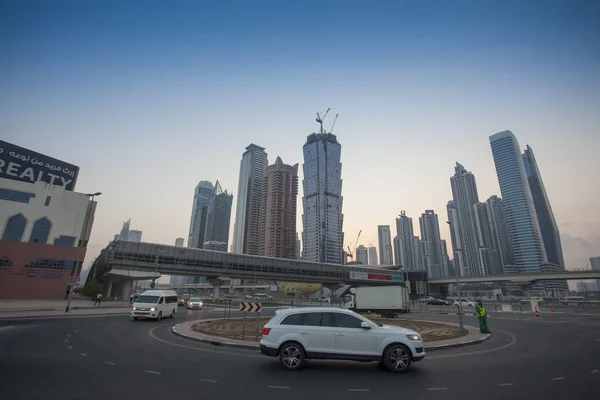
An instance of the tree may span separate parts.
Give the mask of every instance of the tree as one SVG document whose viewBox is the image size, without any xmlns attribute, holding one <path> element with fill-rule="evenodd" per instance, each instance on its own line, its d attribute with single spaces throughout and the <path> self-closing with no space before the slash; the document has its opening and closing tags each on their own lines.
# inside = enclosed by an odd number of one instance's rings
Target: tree
<svg viewBox="0 0 600 400">
<path fill-rule="evenodd" d="M 105 288 L 103 283 L 95 281 L 91 281 L 93 282 L 88 282 L 83 288 L 82 292 L 86 297 L 95 298 L 95 296 L 99 293 L 104 293 Z"/>
</svg>

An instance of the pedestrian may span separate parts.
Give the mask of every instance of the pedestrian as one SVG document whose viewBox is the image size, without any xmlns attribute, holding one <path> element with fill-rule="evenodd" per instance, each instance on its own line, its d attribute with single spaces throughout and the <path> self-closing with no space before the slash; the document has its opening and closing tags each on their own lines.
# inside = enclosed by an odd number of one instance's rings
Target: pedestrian
<svg viewBox="0 0 600 400">
<path fill-rule="evenodd" d="M 99 305 L 101 304 L 101 300 L 103 296 L 102 295 L 101 293 L 98 293 L 96 297 L 96 299 L 94 303 L 94 305 L 98 304 Z"/>
<path fill-rule="evenodd" d="M 482 299 L 478 299 L 476 305 L 476 311 L 479 323 L 480 331 L 482 333 L 487 333 L 487 334 L 491 333 L 489 330 L 487 322 L 487 312 L 485 308 L 482 303 Z"/>
<path fill-rule="evenodd" d="M 133 304 L 134 299 L 134 295 L 133 291 L 130 295 L 130 304 Z"/>
</svg>

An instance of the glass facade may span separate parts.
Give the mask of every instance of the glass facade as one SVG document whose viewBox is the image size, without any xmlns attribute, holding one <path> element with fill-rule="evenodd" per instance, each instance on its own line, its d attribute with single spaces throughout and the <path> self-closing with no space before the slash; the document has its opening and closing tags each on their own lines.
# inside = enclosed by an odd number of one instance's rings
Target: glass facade
<svg viewBox="0 0 600 400">
<path fill-rule="evenodd" d="M 54 239 L 54 245 L 61 246 L 68 246 L 72 247 L 75 246 L 75 242 L 76 238 L 73 236 L 66 236 L 62 235 L 59 237 Z"/>
<path fill-rule="evenodd" d="M 188 240 L 188 247 L 202 249 L 203 247 L 205 235 L 207 215 L 209 202 L 213 195 L 214 188 L 211 182 L 205 181 L 201 181 L 195 188 L 192 212 Z"/>
<path fill-rule="evenodd" d="M 25 268 L 42 268 L 46 269 L 67 270 L 72 270 L 76 262 L 69 260 L 43 259 L 36 259 L 28 264 Z"/>
<path fill-rule="evenodd" d="M 22 214 L 18 214 L 11 217 L 7 222 L 2 238 L 3 241 L 21 241 L 22 239 L 27 222 L 26 218 Z"/>
<path fill-rule="evenodd" d="M 17 202 L 28 204 L 31 198 L 35 198 L 36 196 L 35 194 L 31 193 L 22 192 L 14 190 L 0 188 L 0 200 L 12 201 Z"/>
<path fill-rule="evenodd" d="M 328 133 L 310 134 L 303 148 L 304 158 L 303 171 L 304 175 L 303 184 L 303 235 L 302 242 L 304 259 L 308 261 L 338 264 L 343 264 L 343 231 L 341 162 L 341 146 L 335 135 Z"/>
<path fill-rule="evenodd" d="M 530 189 L 521 155 L 520 147 L 514 135 L 509 131 L 504 131 L 490 136 L 490 142 L 504 206 L 506 221 L 515 263 L 521 272 L 539 272 L 540 266 L 546 262 L 546 255 Z"/>
<path fill-rule="evenodd" d="M 205 237 L 203 249 L 228 252 L 228 245 L 232 203 L 234 197 L 226 192 L 228 191 L 223 191 L 218 181 L 216 181 L 214 192 L 209 202 L 207 211 Z"/>
<path fill-rule="evenodd" d="M 30 238 L 29 243 L 41 243 L 46 244 L 49 236 L 52 224 L 46 217 L 44 217 L 37 220 L 34 224 L 32 232 Z"/>
</svg>

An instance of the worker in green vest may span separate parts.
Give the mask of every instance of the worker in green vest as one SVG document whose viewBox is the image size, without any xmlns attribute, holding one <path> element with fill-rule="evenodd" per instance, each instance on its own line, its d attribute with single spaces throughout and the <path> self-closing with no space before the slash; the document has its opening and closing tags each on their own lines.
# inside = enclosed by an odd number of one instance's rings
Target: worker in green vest
<svg viewBox="0 0 600 400">
<path fill-rule="evenodd" d="M 487 323 L 487 312 L 485 308 L 482 303 L 481 299 L 478 299 L 476 305 L 476 311 L 479 323 L 480 331 L 482 333 L 491 333 L 489 330 Z"/>
</svg>

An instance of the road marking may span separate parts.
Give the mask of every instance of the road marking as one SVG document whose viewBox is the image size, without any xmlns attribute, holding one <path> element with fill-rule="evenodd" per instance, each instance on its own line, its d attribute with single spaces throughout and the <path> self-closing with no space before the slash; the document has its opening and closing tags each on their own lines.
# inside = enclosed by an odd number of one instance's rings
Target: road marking
<svg viewBox="0 0 600 400">
<path fill-rule="evenodd" d="M 75 330 L 74 333 L 78 333 L 79 331 L 80 330 Z"/>
<path fill-rule="evenodd" d="M 71 334 L 67 334 L 67 336 L 65 337 L 70 338 Z"/>
<path fill-rule="evenodd" d="M 595 341 L 600 342 L 600 338 L 595 338 Z"/>
<path fill-rule="evenodd" d="M 273 389 L 289 389 L 289 387 L 287 386 L 270 386 L 272 385 L 268 386 L 268 388 Z"/>
<path fill-rule="evenodd" d="M 68 347 L 71 351 L 73 348 L 72 346 L 68 346 Z"/>
<path fill-rule="evenodd" d="M 0 328 L 0 331 L 7 330 L 14 327 L 15 326 L 7 326 Z"/>
<path fill-rule="evenodd" d="M 117 365 L 113 362 L 108 361 L 104 362 L 108 365 L 115 366 L 113 365 Z"/>
<path fill-rule="evenodd" d="M 559 377 L 551 378 L 555 381 L 562 380 L 564 380 L 567 378 L 563 376 L 564 377 Z"/>
<path fill-rule="evenodd" d="M 66 343 L 68 343 L 68 340 L 66 339 L 63 341 Z"/>
<path fill-rule="evenodd" d="M 428 359 L 434 359 L 449 358 L 465 356 L 473 355 L 477 355 L 496 351 L 503 350 L 512 346 L 517 343 L 517 338 L 511 333 L 505 331 L 495 330 L 495 332 L 499 332 L 507 335 L 511 337 L 511 341 L 507 344 L 502 346 L 490 349 L 485 350 L 462 353 L 443 355 L 435 356 L 429 356 Z"/>
<path fill-rule="evenodd" d="M 500 387 L 503 387 L 514 386 L 514 383 L 501 383 L 496 386 Z"/>
<path fill-rule="evenodd" d="M 349 392 L 370 392 L 370 389 L 348 389 Z"/>
<path fill-rule="evenodd" d="M 595 374 L 599 372 L 599 370 L 591 370 L 590 372 L 591 374 Z"/>
<path fill-rule="evenodd" d="M 85 353 L 80 353 L 81 356 L 86 357 L 87 357 L 87 354 Z"/>
<path fill-rule="evenodd" d="M 436 387 L 432 388 L 427 388 L 428 391 L 440 391 L 447 390 L 447 387 Z"/>
<path fill-rule="evenodd" d="M 145 370 L 145 372 L 151 374 L 160 375 L 161 373 L 157 371 Z"/>
<path fill-rule="evenodd" d="M 217 381 L 216 380 L 204 379 L 199 379 L 199 381 L 207 383 L 217 383 Z"/>
</svg>

